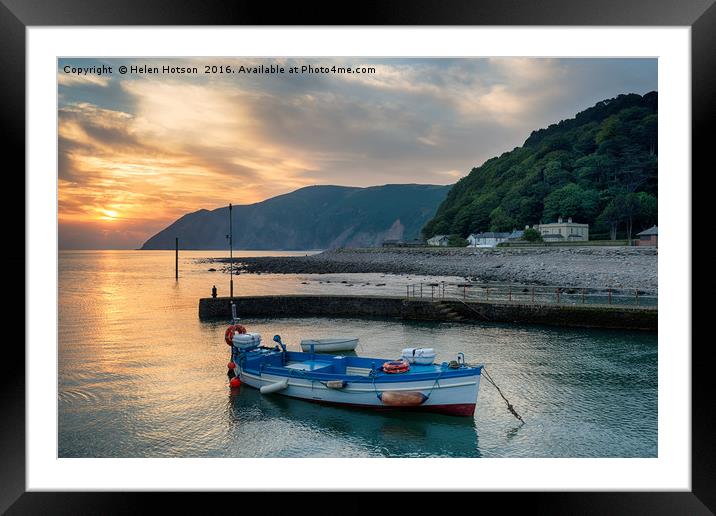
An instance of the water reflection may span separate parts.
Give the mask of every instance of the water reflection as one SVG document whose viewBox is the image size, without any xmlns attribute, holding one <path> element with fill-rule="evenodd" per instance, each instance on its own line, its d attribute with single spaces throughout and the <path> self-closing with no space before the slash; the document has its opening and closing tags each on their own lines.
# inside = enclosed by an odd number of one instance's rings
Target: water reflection
<svg viewBox="0 0 716 516">
<path fill-rule="evenodd" d="M 457 352 L 465 352 L 468 362 L 483 362 L 527 424 L 520 427 L 493 386 L 481 384 L 474 419 L 419 413 L 384 413 L 351 408 L 329 407 L 278 396 L 264 396 L 246 385 L 235 395 L 230 394 L 225 373 L 230 351 L 222 340 L 226 321 L 201 322 L 197 315 L 197 299 L 209 294 L 213 283 L 225 294 L 229 275 L 207 271 L 207 265 L 194 260 L 205 252 L 181 252 L 179 282 L 174 281 L 174 252 L 61 252 L 59 265 L 58 452 L 59 457 L 372 457 L 391 456 L 504 457 L 656 457 L 658 431 L 657 418 L 657 336 L 652 334 L 495 324 L 436 323 L 342 318 L 253 318 L 241 322 L 267 339 L 278 332 L 294 351 L 301 339 L 352 335 L 360 338 L 357 355 L 392 358 L 406 347 L 435 347 L 438 361 L 452 360 Z M 237 280 L 237 291 L 249 293 L 310 293 L 316 290 L 340 293 L 371 282 L 360 293 L 404 291 L 405 277 L 380 277 L 381 288 L 366 275 L 333 275 L 329 286 L 321 275 L 243 275 Z"/>
<path fill-rule="evenodd" d="M 229 400 L 231 424 L 257 418 L 263 420 L 289 420 L 318 435 L 352 441 L 381 455 L 389 457 L 480 457 L 475 419 L 471 418 L 421 413 L 395 412 L 384 412 L 367 409 L 329 406 L 279 395 L 263 395 L 256 389 L 243 385 L 237 389 L 232 389 Z"/>
</svg>

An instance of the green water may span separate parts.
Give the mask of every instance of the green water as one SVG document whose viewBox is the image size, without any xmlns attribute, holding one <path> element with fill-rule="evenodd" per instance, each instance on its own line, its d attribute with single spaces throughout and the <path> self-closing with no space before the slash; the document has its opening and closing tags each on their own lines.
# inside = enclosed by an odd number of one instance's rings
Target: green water
<svg viewBox="0 0 716 516">
<path fill-rule="evenodd" d="M 207 271 L 212 266 L 196 259 L 213 255 L 204 251 L 181 253 L 179 282 L 174 279 L 174 254 L 166 251 L 69 251 L 59 253 L 59 366 L 58 399 L 59 457 L 636 457 L 657 456 L 657 336 L 653 334 L 513 325 L 403 322 L 394 320 L 336 319 L 321 318 L 243 319 L 242 323 L 267 339 L 278 332 L 294 351 L 300 338 L 348 335 L 360 337 L 358 354 L 395 358 L 404 346 L 435 347 L 438 361 L 449 360 L 462 350 L 469 362 L 482 362 L 527 423 L 522 426 L 506 409 L 504 401 L 490 384 L 482 381 L 474 419 L 424 414 L 394 414 L 323 406 L 274 395 L 262 395 L 245 385 L 234 393 L 228 388 L 226 372 L 229 350 L 223 341 L 225 321 L 201 322 L 198 318 L 198 297 L 207 296 L 215 283 L 221 296 L 228 291 L 228 275 Z M 242 275 L 235 279 L 236 294 L 319 293 L 402 294 L 406 284 L 428 278 L 374 274 L 316 275 L 261 275 Z"/>
</svg>

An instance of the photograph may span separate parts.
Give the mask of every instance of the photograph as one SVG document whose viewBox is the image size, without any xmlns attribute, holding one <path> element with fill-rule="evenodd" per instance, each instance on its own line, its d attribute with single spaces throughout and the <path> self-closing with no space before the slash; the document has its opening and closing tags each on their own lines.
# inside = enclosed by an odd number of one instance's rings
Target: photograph
<svg viewBox="0 0 716 516">
<path fill-rule="evenodd" d="M 303 499 L 335 493 L 356 513 L 365 493 L 412 503 L 456 501 L 461 510 L 480 508 L 486 498 L 539 514 L 713 514 L 716 498 L 708 347 L 698 343 L 700 277 L 708 241 L 705 189 L 700 187 L 714 111 L 714 0 L 601 2 L 423 2 L 367 3 L 345 18 L 328 9 L 227 2 L 105 1 L 91 8 L 80 0 L 0 0 L 0 123 L 9 186 L 25 224 L 7 223 L 6 242 L 24 241 L 24 251 L 10 254 L 8 293 L 23 289 L 24 346 L 9 346 L 3 377 L 0 502 L 1 514 L 142 514 L 157 500 L 165 510 L 184 509 L 190 496 L 219 511 L 271 496 L 271 511 L 295 510 Z"/>
<path fill-rule="evenodd" d="M 56 57 L 57 172 L 57 458 L 659 458 L 659 436 L 659 60 L 655 57 L 346 57 L 115 57 Z"/>
</svg>

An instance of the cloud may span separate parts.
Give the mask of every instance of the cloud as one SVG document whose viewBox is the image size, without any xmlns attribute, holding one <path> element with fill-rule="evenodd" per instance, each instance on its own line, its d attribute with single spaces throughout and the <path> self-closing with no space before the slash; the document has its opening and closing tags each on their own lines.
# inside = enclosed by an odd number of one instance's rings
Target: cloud
<svg viewBox="0 0 716 516">
<path fill-rule="evenodd" d="M 63 74 L 58 74 L 58 84 L 62 86 L 68 86 L 68 87 L 80 85 L 90 85 L 94 86 L 107 87 L 111 78 L 107 75 L 101 76 L 90 74 L 85 75 L 67 74 L 61 73 Z"/>
<path fill-rule="evenodd" d="M 187 212 L 233 203 L 250 203 L 312 184 L 338 184 L 360 186 L 400 182 L 450 184 L 489 158 L 520 145 L 533 130 L 569 117 L 609 96 L 630 92 L 644 93 L 656 87 L 656 60 L 533 59 L 529 58 L 433 59 L 326 58 L 267 60 L 222 58 L 222 63 L 235 66 L 279 63 L 286 67 L 303 65 L 374 66 L 377 73 L 345 75 L 284 75 L 114 76 L 102 85 L 61 78 L 59 121 L 59 215 L 61 224 L 71 224 L 74 231 L 100 231 L 105 235 L 125 231 L 137 240 L 131 247 L 137 247 L 157 230 Z M 145 64 L 201 64 L 202 58 L 136 61 Z"/>
</svg>

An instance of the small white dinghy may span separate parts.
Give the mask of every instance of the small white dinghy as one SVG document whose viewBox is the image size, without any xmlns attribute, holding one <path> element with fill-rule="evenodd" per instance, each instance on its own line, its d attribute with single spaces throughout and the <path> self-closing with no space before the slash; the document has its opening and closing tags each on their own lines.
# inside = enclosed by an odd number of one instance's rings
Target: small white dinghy
<svg viewBox="0 0 716 516">
<path fill-rule="evenodd" d="M 312 345 L 315 353 L 343 351 L 354 351 L 358 345 L 359 339 L 350 337 L 338 337 L 336 338 L 312 339 L 303 339 L 300 344 L 303 352 L 310 352 Z"/>
</svg>

